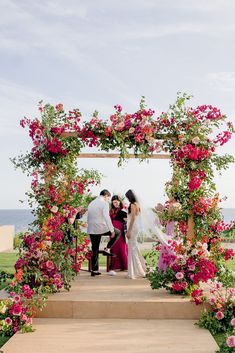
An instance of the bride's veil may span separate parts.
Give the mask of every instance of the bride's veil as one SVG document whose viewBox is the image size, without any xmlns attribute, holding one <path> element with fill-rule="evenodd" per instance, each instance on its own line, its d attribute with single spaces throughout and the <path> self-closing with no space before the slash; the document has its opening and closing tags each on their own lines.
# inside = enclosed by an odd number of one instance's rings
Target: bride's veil
<svg viewBox="0 0 235 353">
<path fill-rule="evenodd" d="M 143 236 L 138 236 L 138 240 L 139 238 L 140 242 L 142 237 L 142 242 L 144 237 L 152 238 L 152 239 L 157 241 L 157 240 L 162 244 L 166 246 L 169 246 L 169 236 L 165 233 L 162 230 L 161 224 L 158 215 L 150 208 L 144 207 L 143 203 L 141 202 L 139 197 L 138 196 L 138 201 L 140 205 L 141 213 L 140 211 L 139 228 L 139 234 Z"/>
</svg>

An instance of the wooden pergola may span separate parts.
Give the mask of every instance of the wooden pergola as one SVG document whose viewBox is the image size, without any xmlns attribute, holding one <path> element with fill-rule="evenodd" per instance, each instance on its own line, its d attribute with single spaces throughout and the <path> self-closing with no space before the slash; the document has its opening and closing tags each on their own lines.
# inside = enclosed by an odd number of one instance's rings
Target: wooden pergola
<svg viewBox="0 0 235 353">
<path fill-rule="evenodd" d="M 117 153 L 82 153 L 78 155 L 78 158 L 102 158 L 100 159 L 109 158 L 118 158 L 121 156 Z M 170 159 L 170 155 L 168 154 L 153 154 L 149 156 L 148 155 L 148 159 Z M 125 157 L 128 159 L 139 158 L 143 157 L 140 155 L 137 156 L 133 154 L 129 154 Z"/>
</svg>

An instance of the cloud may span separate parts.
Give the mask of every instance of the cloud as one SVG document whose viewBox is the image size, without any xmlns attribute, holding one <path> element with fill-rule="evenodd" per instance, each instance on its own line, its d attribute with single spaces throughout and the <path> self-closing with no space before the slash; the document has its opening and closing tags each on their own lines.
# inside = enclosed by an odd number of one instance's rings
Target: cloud
<svg viewBox="0 0 235 353">
<path fill-rule="evenodd" d="M 17 84 L 8 80 L 0 79 L 0 103 L 2 112 L 0 118 L 1 129 L 0 132 L 1 135 L 10 134 L 8 135 L 22 134 L 22 130 L 19 126 L 19 120 L 28 114 L 30 115 L 37 114 L 37 105 L 38 101 L 42 99 L 46 101 L 51 101 L 53 97 L 47 97 L 41 92 L 33 90 L 31 87 L 27 87 L 23 85 Z"/>
<path fill-rule="evenodd" d="M 227 71 L 229 72 L 223 71 L 225 72 L 220 72 L 208 73 L 206 77 L 209 82 L 215 89 L 219 89 L 225 92 L 228 92 L 235 93 L 235 71 Z"/>
</svg>

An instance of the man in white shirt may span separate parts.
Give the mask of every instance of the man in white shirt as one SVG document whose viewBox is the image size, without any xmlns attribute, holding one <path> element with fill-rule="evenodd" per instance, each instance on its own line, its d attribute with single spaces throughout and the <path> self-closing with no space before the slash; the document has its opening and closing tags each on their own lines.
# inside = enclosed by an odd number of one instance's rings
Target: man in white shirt
<svg viewBox="0 0 235 353">
<path fill-rule="evenodd" d="M 119 237 L 120 235 L 120 231 L 113 227 L 109 212 L 109 200 L 111 195 L 108 190 L 102 190 L 99 197 L 98 197 L 89 204 L 88 209 L 88 216 L 87 220 L 88 224 L 88 228 L 87 231 L 90 236 L 92 247 L 92 253 L 91 263 L 92 267 L 91 276 L 100 275 L 98 258 L 99 254 L 99 247 L 102 236 L 110 236 L 110 240 L 104 250 L 104 255 L 111 256 L 110 250 Z"/>
</svg>

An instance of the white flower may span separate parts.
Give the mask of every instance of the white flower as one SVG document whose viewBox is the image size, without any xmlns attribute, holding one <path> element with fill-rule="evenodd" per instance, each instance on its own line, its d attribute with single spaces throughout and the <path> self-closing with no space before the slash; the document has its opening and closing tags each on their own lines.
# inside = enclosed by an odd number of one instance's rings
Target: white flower
<svg viewBox="0 0 235 353">
<path fill-rule="evenodd" d="M 195 145 L 199 144 L 200 140 L 201 139 L 197 136 L 192 139 L 192 143 L 196 144 Z"/>
<path fill-rule="evenodd" d="M 198 254 L 198 250 L 197 249 L 193 249 L 191 253 L 193 256 Z"/>
<path fill-rule="evenodd" d="M 135 130 L 134 126 L 133 128 L 132 126 L 129 130 L 129 133 L 132 134 Z"/>
<path fill-rule="evenodd" d="M 155 152 L 158 153 L 162 151 L 162 147 L 161 146 L 157 146 L 155 149 Z"/>
<path fill-rule="evenodd" d="M 52 214 L 53 213 L 57 213 L 58 211 L 58 207 L 54 205 L 51 209 Z"/>
<path fill-rule="evenodd" d="M 174 208 L 181 209 L 181 204 L 178 202 L 174 202 L 172 205 Z"/>
<path fill-rule="evenodd" d="M 48 240 L 44 241 L 44 242 L 47 247 L 51 247 L 52 245 L 52 241 Z"/>
</svg>

